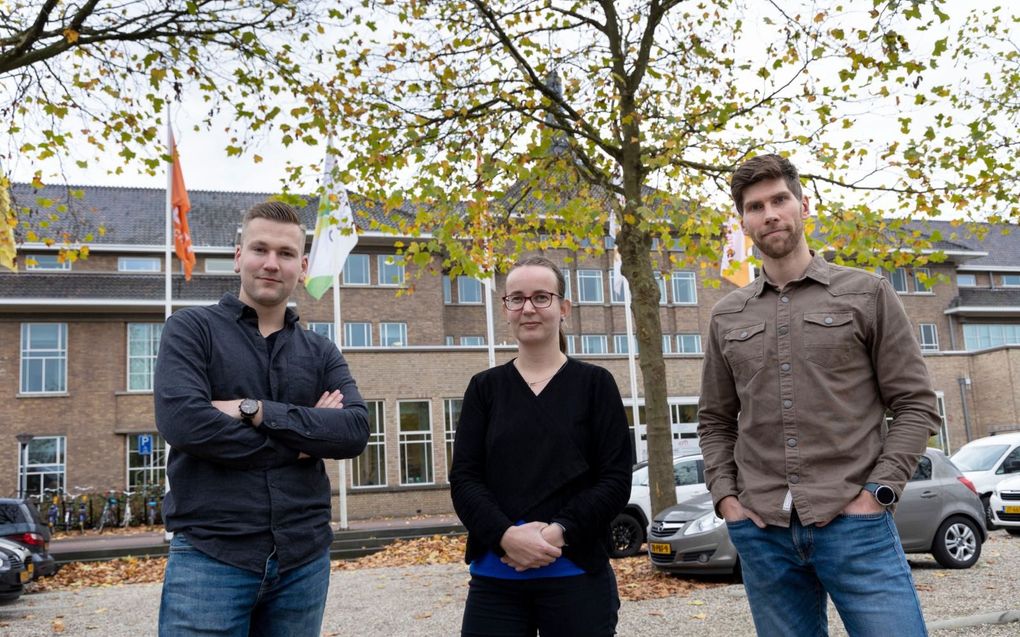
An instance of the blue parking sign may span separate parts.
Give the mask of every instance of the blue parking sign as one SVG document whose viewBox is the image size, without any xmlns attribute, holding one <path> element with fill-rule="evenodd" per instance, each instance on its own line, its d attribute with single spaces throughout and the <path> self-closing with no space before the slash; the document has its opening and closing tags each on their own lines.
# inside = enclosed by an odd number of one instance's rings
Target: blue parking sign
<svg viewBox="0 0 1020 637">
<path fill-rule="evenodd" d="M 139 434 L 137 442 L 139 456 L 148 456 L 152 454 L 152 435 L 148 434 Z"/>
</svg>

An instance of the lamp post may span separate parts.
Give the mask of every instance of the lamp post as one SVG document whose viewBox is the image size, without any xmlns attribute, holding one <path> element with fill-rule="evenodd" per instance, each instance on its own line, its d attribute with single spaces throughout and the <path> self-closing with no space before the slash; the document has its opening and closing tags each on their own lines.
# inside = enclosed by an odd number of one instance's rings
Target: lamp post
<svg viewBox="0 0 1020 637">
<path fill-rule="evenodd" d="M 28 433 L 20 433 L 15 436 L 21 448 L 21 467 L 19 484 L 20 486 L 20 492 L 19 497 L 26 498 L 27 486 L 28 446 L 35 435 Z"/>
</svg>

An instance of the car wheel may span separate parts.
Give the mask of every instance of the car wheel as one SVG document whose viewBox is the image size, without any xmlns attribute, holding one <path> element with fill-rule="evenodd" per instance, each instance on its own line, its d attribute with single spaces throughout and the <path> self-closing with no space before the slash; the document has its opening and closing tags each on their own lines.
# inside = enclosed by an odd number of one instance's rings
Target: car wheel
<svg viewBox="0 0 1020 637">
<path fill-rule="evenodd" d="M 970 568 L 978 559 L 981 552 L 981 546 L 980 531 L 974 522 L 964 517 L 955 516 L 949 518 L 942 523 L 936 534 L 932 549 L 932 553 L 937 562 L 945 568 L 957 569 Z"/>
<path fill-rule="evenodd" d="M 638 553 L 644 540 L 644 530 L 638 520 L 626 513 L 622 513 L 613 520 L 610 530 L 610 555 L 615 558 L 630 557 Z"/>
</svg>

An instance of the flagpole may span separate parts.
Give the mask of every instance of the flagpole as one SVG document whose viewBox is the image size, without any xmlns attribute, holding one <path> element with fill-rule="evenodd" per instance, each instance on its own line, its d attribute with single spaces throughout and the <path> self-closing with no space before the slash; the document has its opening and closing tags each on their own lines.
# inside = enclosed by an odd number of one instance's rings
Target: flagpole
<svg viewBox="0 0 1020 637">
<path fill-rule="evenodd" d="M 171 253 L 172 239 L 172 196 L 173 174 L 173 140 L 171 124 L 168 115 L 167 128 L 167 148 L 172 160 L 166 166 L 167 182 L 166 186 L 165 219 L 165 309 L 165 319 L 169 318 L 172 313 L 171 291 L 172 259 Z"/>
<path fill-rule="evenodd" d="M 495 288 L 494 281 L 494 275 L 491 275 L 483 281 L 483 287 L 485 291 L 485 307 L 486 313 L 487 335 L 486 339 L 488 354 L 488 363 L 490 369 L 496 366 L 495 353 L 495 346 L 493 296 Z"/>
<path fill-rule="evenodd" d="M 349 459 L 339 459 L 338 464 L 338 497 L 340 513 L 340 529 L 345 530 L 349 529 L 348 514 L 347 489 L 347 478 Z M 340 272 L 334 272 L 332 285 L 333 293 L 333 314 L 334 340 L 338 349 L 342 354 L 341 308 L 340 295 Z"/>
</svg>

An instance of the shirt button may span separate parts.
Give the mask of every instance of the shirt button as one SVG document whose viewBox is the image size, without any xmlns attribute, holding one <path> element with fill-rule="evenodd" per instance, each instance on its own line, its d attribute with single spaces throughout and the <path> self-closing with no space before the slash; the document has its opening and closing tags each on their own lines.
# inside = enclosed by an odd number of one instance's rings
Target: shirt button
<svg viewBox="0 0 1020 637">
<path fill-rule="evenodd" d="M 789 363 L 784 363 L 782 364 L 781 365 L 781 370 L 785 372 L 790 370 L 791 366 Z"/>
<path fill-rule="evenodd" d="M 781 335 L 786 335 L 788 332 L 788 327 L 784 325 L 778 328 L 778 333 Z"/>
<path fill-rule="evenodd" d="M 787 399 L 783 401 L 783 405 L 785 408 L 789 408 L 793 406 L 793 401 L 788 399 Z"/>
<path fill-rule="evenodd" d="M 782 296 L 780 300 L 784 303 L 788 303 L 789 301 L 789 297 L 784 295 L 785 296 Z"/>
<path fill-rule="evenodd" d="M 748 332 L 747 331 L 743 331 L 740 335 L 741 338 L 745 338 L 748 336 Z"/>
<path fill-rule="evenodd" d="M 792 448 L 797 446 L 797 439 L 792 437 L 787 439 L 787 446 Z"/>
<path fill-rule="evenodd" d="M 799 482 L 799 475 L 795 474 L 791 474 L 788 478 L 788 482 L 791 484 L 798 484 Z"/>
<path fill-rule="evenodd" d="M 832 317 L 827 317 L 823 320 L 827 324 L 832 324 L 833 322 L 833 321 Z"/>
</svg>

